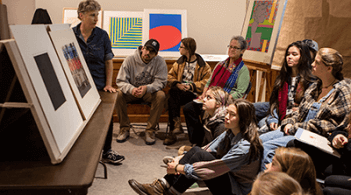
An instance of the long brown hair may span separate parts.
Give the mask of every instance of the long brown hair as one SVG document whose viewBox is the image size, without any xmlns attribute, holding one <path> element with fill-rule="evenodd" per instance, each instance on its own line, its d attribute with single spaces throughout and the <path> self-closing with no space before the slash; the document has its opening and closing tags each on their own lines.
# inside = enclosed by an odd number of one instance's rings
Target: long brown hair
<svg viewBox="0 0 351 195">
<path fill-rule="evenodd" d="M 257 177 L 254 183 L 252 188 L 251 195 L 258 195 L 262 194 L 269 195 L 301 195 L 305 194 L 299 183 L 294 178 L 283 172 L 277 172 L 273 171 L 271 172 L 261 172 Z"/>
<path fill-rule="evenodd" d="M 289 148 L 281 147 L 276 149 L 275 154 L 275 159 L 280 164 L 281 170 L 289 175 L 299 182 L 304 190 L 312 194 L 321 195 L 322 193 L 318 184 L 316 181 L 316 172 L 315 167 L 312 160 L 308 154 L 300 149 L 296 148 Z"/>
<path fill-rule="evenodd" d="M 287 48 L 285 52 L 284 61 L 282 66 L 280 72 L 275 81 L 269 102 L 270 102 L 270 108 L 269 112 L 273 117 L 275 108 L 279 111 L 279 93 L 282 88 L 286 82 L 290 82 L 292 72 L 292 68 L 288 66 L 288 61 L 287 63 L 286 57 L 288 53 L 290 48 L 294 46 L 298 48 L 300 52 L 300 57 L 299 62 L 297 67 L 298 69 L 298 74 L 300 75 L 300 79 L 299 83 L 302 83 L 301 88 L 301 93 L 303 93 L 316 78 L 312 75 L 311 68 L 312 60 L 308 46 L 300 41 L 297 41 L 290 44 Z M 295 100 L 298 104 L 301 99 L 297 99 L 298 95 L 302 95 L 300 93 L 296 93 Z M 280 118 L 281 113 L 278 113 Z"/>
<path fill-rule="evenodd" d="M 183 44 L 185 48 L 185 49 L 189 51 L 189 59 L 187 59 L 187 60 L 189 63 L 191 58 L 194 54 L 195 56 L 196 46 L 196 42 L 193 38 L 189 37 L 185 38 L 184 37 L 181 41 Z"/>
<path fill-rule="evenodd" d="M 232 105 L 236 106 L 238 117 L 239 115 L 239 123 L 240 131 L 244 139 L 250 142 L 249 159 L 249 163 L 258 159 L 262 156 L 263 150 L 263 146 L 258 134 L 257 130 L 255 113 L 255 109 L 252 103 L 251 103 L 244 99 L 235 99 Z M 229 138 L 229 136 L 232 132 L 229 128 L 226 132 L 226 136 L 224 140 L 223 139 L 224 144 L 224 147 L 219 149 L 218 152 L 218 156 L 221 157 L 225 155 L 229 150 L 231 146 L 230 145 L 231 141 Z"/>
</svg>

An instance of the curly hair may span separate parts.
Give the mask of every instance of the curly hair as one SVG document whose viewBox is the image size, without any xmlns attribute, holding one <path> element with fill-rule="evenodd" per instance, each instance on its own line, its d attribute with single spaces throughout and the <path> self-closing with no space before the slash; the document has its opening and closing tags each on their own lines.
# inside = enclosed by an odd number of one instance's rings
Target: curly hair
<svg viewBox="0 0 351 195">
<path fill-rule="evenodd" d="M 80 13 L 84 13 L 92 11 L 99 11 L 101 10 L 101 6 L 100 5 L 97 1 L 93 0 L 85 0 L 80 2 L 77 10 L 78 18 L 81 19 L 79 15 Z"/>
</svg>

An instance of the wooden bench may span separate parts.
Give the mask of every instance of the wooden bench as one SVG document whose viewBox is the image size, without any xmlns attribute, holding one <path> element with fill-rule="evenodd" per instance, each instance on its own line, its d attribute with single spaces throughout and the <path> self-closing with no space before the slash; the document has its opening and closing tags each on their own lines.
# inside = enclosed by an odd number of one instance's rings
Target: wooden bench
<svg viewBox="0 0 351 195">
<path fill-rule="evenodd" d="M 259 97 L 264 95 L 266 100 L 269 99 L 273 84 L 274 84 L 275 78 L 278 73 L 277 71 L 271 70 L 270 66 L 266 64 L 252 61 L 244 60 L 245 64 L 248 68 L 250 72 L 250 75 L 252 84 L 252 88 L 246 99 L 251 102 L 255 102 L 256 86 L 256 79 L 257 71 L 263 71 L 262 79 L 266 79 L 267 82 L 266 87 L 267 91 L 263 92 L 264 80 L 260 84 Z M 128 107 L 128 115 L 131 122 L 146 122 L 149 116 L 150 110 L 149 106 L 143 105 L 132 105 Z M 113 86 L 117 88 L 115 81 L 119 70 L 122 64 L 124 59 L 113 59 L 113 64 L 114 68 L 113 75 Z M 168 112 L 162 114 L 160 118 L 160 122 L 168 122 Z M 170 70 L 176 60 L 166 59 L 167 68 Z M 218 62 L 219 61 L 211 61 L 207 62 L 211 67 L 212 71 Z M 115 110 L 113 116 L 115 122 L 119 122 L 117 115 Z M 168 85 L 164 90 L 166 94 L 169 89 Z M 183 114 L 181 115 L 182 121 L 185 122 Z M 260 102 L 260 97 L 259 100 Z"/>
</svg>

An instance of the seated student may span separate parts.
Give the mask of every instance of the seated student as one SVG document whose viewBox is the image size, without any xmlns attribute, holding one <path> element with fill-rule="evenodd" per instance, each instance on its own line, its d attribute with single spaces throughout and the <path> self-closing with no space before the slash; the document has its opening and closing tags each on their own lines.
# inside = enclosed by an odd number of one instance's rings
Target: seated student
<svg viewBox="0 0 351 195">
<path fill-rule="evenodd" d="M 183 193 L 195 182 L 199 180 L 203 180 L 212 194 L 246 194 L 250 192 L 253 181 L 257 174 L 259 169 L 260 158 L 262 153 L 263 148 L 256 129 L 256 123 L 254 115 L 254 108 L 252 104 L 246 100 L 238 99 L 227 108 L 227 113 L 225 117 L 225 126 L 228 130 L 223 133 L 210 143 L 202 148 L 195 146 L 183 156 L 175 157 L 172 162 L 168 163 L 167 173 L 163 178 L 155 180 L 152 184 L 141 184 L 133 179 L 129 180 L 129 184 L 137 194 L 179 194 Z"/>
<path fill-rule="evenodd" d="M 298 182 L 287 174 L 282 172 L 261 172 L 257 177 L 253 185 L 252 192 L 251 190 L 251 195 L 302 195 L 306 194 L 307 195 L 309 193 L 304 193 L 303 190 Z"/>
<path fill-rule="evenodd" d="M 274 155 L 274 151 L 277 147 L 284 146 L 290 141 L 296 138 L 293 136 L 299 128 L 314 132 L 323 136 L 327 137 L 333 134 L 336 129 L 345 129 L 348 123 L 351 109 L 351 100 L 350 79 L 344 79 L 342 72 L 343 59 L 339 52 L 330 48 L 321 48 L 318 52 L 315 60 L 312 65 L 312 73 L 319 78 L 317 82 L 313 83 L 306 91 L 303 99 L 300 104 L 298 114 L 286 119 L 282 121 L 282 125 L 276 131 L 272 131 L 261 135 L 260 137 L 264 146 L 264 155 L 262 160 L 261 169 L 265 170 L 265 165 L 271 162 Z"/>
<path fill-rule="evenodd" d="M 231 96 L 221 88 L 217 86 L 212 86 L 207 90 L 205 98 L 203 100 L 203 110 L 205 111 L 202 117 L 202 125 L 203 123 L 202 129 L 198 129 L 199 132 L 197 136 L 201 136 L 202 140 L 203 140 L 201 145 L 199 145 L 200 147 L 206 145 L 214 139 L 225 131 L 224 122 L 226 107 L 233 102 L 232 96 Z M 176 138 L 172 138 L 174 141 L 177 138 L 173 135 Z M 200 137 L 197 138 L 200 139 Z"/>
<path fill-rule="evenodd" d="M 143 46 L 139 46 L 133 55 L 127 57 L 123 62 L 117 76 L 116 81 L 118 88 L 118 93 L 116 105 L 117 114 L 119 118 L 120 128 L 117 138 L 117 142 L 125 142 L 129 136 L 130 128 L 130 121 L 127 112 L 127 103 L 135 101 L 151 102 L 151 107 L 150 114 L 145 131 L 145 142 L 147 145 L 151 145 L 155 143 L 155 135 L 156 127 L 163 109 L 164 108 L 165 94 L 162 90 L 166 85 L 167 81 L 167 66 L 165 61 L 158 53 L 160 46 L 159 42 L 154 39 L 150 39 Z"/>
<path fill-rule="evenodd" d="M 341 156 L 340 159 L 334 156 L 324 152 L 315 147 L 308 145 L 297 140 L 293 140 L 288 143 L 288 146 L 300 148 L 310 155 L 316 167 L 317 173 L 319 179 L 325 179 L 323 192 L 328 195 L 337 194 L 351 194 L 351 130 L 351 126 L 350 124 L 346 128 L 347 132 L 343 131 L 335 130 L 333 134 L 328 137 L 332 147 L 333 147 L 338 151 Z"/>
<path fill-rule="evenodd" d="M 196 41 L 192 38 L 188 37 L 181 40 L 179 51 L 182 56 L 173 64 L 173 66 L 168 73 L 168 85 L 170 86 L 170 90 L 168 92 L 168 110 L 170 130 L 167 136 L 164 141 L 164 145 L 170 145 L 176 142 L 176 134 L 183 133 L 180 116 L 180 107 L 191 101 L 201 95 L 204 87 L 210 77 L 211 73 L 211 68 L 204 60 L 199 54 L 195 53 L 196 47 Z"/>
<path fill-rule="evenodd" d="M 235 99 L 242 98 L 249 85 L 250 79 L 249 71 L 242 60 L 242 56 L 245 51 L 247 47 L 247 43 L 245 39 L 241 36 L 235 36 L 230 40 L 230 44 L 228 46 L 228 55 L 229 57 L 225 60 L 218 63 L 214 69 L 210 78 L 205 86 L 202 95 L 198 97 L 201 101 L 204 98 L 207 90 L 210 86 L 218 86 L 223 88 L 227 92 Z M 202 131 L 197 131 L 198 129 L 202 129 L 203 124 L 201 123 L 202 109 L 202 104 L 191 101 L 183 107 L 183 111 L 186 121 L 187 128 L 189 135 L 189 139 L 191 143 L 200 146 L 202 143 L 202 137 L 197 135 L 202 133 Z"/>
<path fill-rule="evenodd" d="M 300 149 L 296 148 L 289 148 L 281 147 L 276 149 L 275 154 L 273 158 L 271 163 L 267 164 L 265 172 L 284 172 L 293 178 L 298 182 L 299 182 L 304 191 L 309 193 L 312 195 L 321 195 L 322 193 L 320 188 L 316 180 L 316 174 L 315 167 L 312 160 L 309 155 Z"/>
<path fill-rule="evenodd" d="M 254 104 L 256 111 L 256 115 L 258 122 L 259 134 L 262 134 L 271 130 L 276 130 L 283 119 L 292 116 L 294 111 L 297 111 L 298 106 L 301 101 L 306 90 L 315 79 L 311 72 L 311 65 L 313 61 L 311 57 L 311 49 L 304 43 L 300 41 L 297 41 L 290 44 L 286 49 L 284 62 L 279 74 L 276 79 L 274 85 L 269 102 L 258 102 Z"/>
</svg>

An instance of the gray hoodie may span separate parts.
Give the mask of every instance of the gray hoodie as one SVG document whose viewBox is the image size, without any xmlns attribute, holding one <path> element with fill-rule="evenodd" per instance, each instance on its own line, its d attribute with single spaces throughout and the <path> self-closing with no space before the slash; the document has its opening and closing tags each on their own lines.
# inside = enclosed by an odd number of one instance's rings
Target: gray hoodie
<svg viewBox="0 0 351 195">
<path fill-rule="evenodd" d="M 161 56 L 157 55 L 147 64 L 144 63 L 141 58 L 141 45 L 133 55 L 128 56 L 123 62 L 116 79 L 116 83 L 119 89 L 125 94 L 132 94 L 132 90 L 136 87 L 147 85 L 147 93 L 152 93 L 161 90 L 166 86 L 167 80 L 167 66 L 165 60 Z"/>
</svg>

